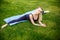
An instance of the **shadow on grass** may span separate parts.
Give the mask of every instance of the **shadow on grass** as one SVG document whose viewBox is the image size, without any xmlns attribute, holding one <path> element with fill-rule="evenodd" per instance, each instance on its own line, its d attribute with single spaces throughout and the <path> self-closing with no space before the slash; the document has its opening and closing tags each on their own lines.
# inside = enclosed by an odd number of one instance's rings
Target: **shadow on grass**
<svg viewBox="0 0 60 40">
<path fill-rule="evenodd" d="M 29 36 L 27 40 L 54 40 L 44 34 L 35 32 L 30 32 Z"/>
<path fill-rule="evenodd" d="M 0 31 L 0 40 L 5 40 L 4 35 L 4 33 Z"/>
<path fill-rule="evenodd" d="M 9 3 L 10 5 L 10 3 L 4 0 L 0 0 L 0 12 L 1 14 L 4 10 L 4 6 L 7 6 Z"/>
<path fill-rule="evenodd" d="M 56 6 L 60 8 L 60 0 L 56 0 L 54 1 L 53 2 L 52 0 L 51 5 Z"/>
<path fill-rule="evenodd" d="M 4 0 L 0 0 L 0 5 L 5 4 L 5 3 L 7 4 L 10 3 Z"/>
<path fill-rule="evenodd" d="M 55 21 L 56 22 L 56 26 L 54 28 L 56 31 L 56 37 L 55 35 L 56 39 L 56 40 L 60 40 L 60 15 L 58 15 L 54 18 L 56 18 Z"/>
<path fill-rule="evenodd" d="M 59 15 L 60 11 L 59 13 L 60 10 L 58 10 L 58 15 L 55 16 L 55 20 L 56 24 L 54 27 L 54 30 L 56 30 L 54 36 L 55 34 L 55 40 L 60 40 L 60 13 Z M 60 8 L 60 0 L 55 0 L 56 2 L 52 4 L 55 6 L 59 8 Z"/>
</svg>

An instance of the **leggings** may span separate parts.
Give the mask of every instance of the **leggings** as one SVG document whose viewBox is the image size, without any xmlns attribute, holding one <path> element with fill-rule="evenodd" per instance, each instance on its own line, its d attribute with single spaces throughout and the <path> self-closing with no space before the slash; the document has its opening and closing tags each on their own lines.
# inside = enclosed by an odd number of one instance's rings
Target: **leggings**
<svg viewBox="0 0 60 40">
<path fill-rule="evenodd" d="M 12 23 L 17 22 L 24 20 L 26 20 L 26 16 L 25 15 L 23 16 L 18 19 L 13 20 L 8 23 L 8 24 Z"/>
</svg>

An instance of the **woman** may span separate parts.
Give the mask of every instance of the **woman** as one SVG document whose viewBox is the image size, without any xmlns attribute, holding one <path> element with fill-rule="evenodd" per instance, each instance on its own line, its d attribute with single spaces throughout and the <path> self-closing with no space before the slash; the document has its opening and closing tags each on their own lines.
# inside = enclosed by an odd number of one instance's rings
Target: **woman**
<svg viewBox="0 0 60 40">
<path fill-rule="evenodd" d="M 21 15 L 10 17 L 3 20 L 7 23 L 5 24 L 0 28 L 3 28 L 7 26 L 9 23 L 9 25 L 13 25 L 20 22 L 25 22 L 27 20 L 31 21 L 32 24 L 37 26 L 41 26 L 46 27 L 46 25 L 41 22 L 42 20 L 42 14 L 47 13 L 45 12 L 50 12 L 48 11 L 43 11 L 40 7 L 34 10 Z M 35 23 L 35 21 L 38 21 L 38 24 Z"/>
</svg>

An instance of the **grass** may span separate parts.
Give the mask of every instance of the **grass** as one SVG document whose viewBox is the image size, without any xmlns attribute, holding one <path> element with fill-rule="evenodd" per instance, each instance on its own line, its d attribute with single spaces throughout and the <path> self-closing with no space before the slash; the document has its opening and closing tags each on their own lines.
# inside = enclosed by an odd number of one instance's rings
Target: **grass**
<svg viewBox="0 0 60 40">
<path fill-rule="evenodd" d="M 60 35 L 59 37 L 60 31 L 60 14 L 59 16 L 60 12 L 60 4 L 59 6 L 60 2 L 59 0 L 0 0 L 0 27 L 4 24 L 6 23 L 2 20 L 5 18 L 16 15 L 22 14 L 26 12 L 34 9 L 38 7 L 39 6 L 40 6 L 45 10 L 50 10 L 50 13 L 48 14 L 43 15 L 43 22 L 47 24 L 47 27 L 46 28 L 40 27 L 35 26 L 30 23 L 29 21 L 22 23 L 21 23 L 11 26 L 8 25 L 7 27 L 0 31 L 0 40 L 60 40 Z"/>
</svg>

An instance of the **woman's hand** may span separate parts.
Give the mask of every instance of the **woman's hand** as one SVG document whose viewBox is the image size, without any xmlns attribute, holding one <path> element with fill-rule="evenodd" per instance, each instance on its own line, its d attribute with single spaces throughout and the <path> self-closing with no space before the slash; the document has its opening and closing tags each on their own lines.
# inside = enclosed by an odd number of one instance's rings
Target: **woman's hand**
<svg viewBox="0 0 60 40">
<path fill-rule="evenodd" d="M 41 26 L 46 27 L 46 24 L 40 24 Z"/>
<path fill-rule="evenodd" d="M 33 24 L 36 26 L 42 26 L 39 24 Z"/>
<path fill-rule="evenodd" d="M 39 26 L 46 27 L 46 24 L 34 24 L 35 26 Z"/>
<path fill-rule="evenodd" d="M 39 22 L 40 26 L 46 27 L 46 24 L 43 24 L 40 20 Z"/>
</svg>

